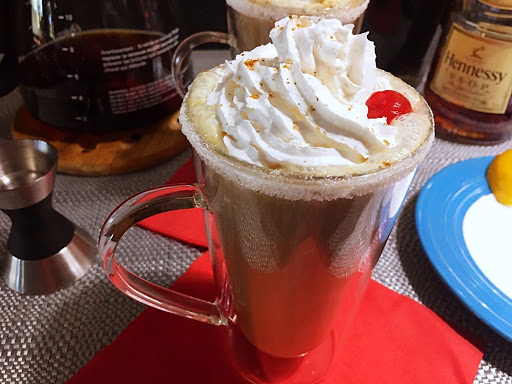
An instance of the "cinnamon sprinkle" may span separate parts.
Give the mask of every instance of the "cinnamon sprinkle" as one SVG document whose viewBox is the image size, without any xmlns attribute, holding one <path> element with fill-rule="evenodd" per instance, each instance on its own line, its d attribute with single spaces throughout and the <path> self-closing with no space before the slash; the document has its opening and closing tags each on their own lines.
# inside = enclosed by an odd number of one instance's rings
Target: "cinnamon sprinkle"
<svg viewBox="0 0 512 384">
<path fill-rule="evenodd" d="M 248 68 L 250 71 L 254 70 L 255 66 L 255 64 L 259 61 L 255 59 L 249 59 L 244 62 L 244 63 Z"/>
</svg>

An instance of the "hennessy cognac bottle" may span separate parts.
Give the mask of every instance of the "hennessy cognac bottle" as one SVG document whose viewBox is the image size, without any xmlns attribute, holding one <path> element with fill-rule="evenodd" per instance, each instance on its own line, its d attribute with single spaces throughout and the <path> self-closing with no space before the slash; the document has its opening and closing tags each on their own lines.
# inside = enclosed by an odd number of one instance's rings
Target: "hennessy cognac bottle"
<svg viewBox="0 0 512 384">
<path fill-rule="evenodd" d="M 451 24 L 434 62 L 425 91 L 425 97 L 432 109 L 435 117 L 436 132 L 439 136 L 473 143 L 492 144 L 508 140 L 512 137 L 512 0 L 465 0 L 461 10 L 452 15 Z"/>
</svg>

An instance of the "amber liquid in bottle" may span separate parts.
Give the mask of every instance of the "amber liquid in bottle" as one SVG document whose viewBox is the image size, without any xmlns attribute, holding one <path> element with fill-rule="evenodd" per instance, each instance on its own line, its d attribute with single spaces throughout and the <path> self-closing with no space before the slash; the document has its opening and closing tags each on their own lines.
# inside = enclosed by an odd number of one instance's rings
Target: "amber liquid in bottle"
<svg viewBox="0 0 512 384">
<path fill-rule="evenodd" d="M 453 17 L 451 28 L 437 54 L 425 90 L 425 97 L 432 109 L 435 117 L 436 135 L 449 139 L 466 142 L 485 144 L 492 144 L 508 140 L 512 137 L 512 28 L 503 24 L 503 20 L 511 20 L 504 18 L 500 19 L 500 25 L 494 20 L 488 20 L 493 14 L 497 16 L 501 9 L 476 1 L 465 3 L 463 11 Z"/>
</svg>

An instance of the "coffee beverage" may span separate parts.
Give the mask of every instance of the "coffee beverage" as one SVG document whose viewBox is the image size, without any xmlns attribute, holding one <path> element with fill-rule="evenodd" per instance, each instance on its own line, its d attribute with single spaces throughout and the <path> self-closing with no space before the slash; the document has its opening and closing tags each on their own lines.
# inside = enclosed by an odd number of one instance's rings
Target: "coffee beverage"
<svg viewBox="0 0 512 384">
<path fill-rule="evenodd" d="M 347 327 L 354 316 L 360 300 L 389 233 L 382 217 L 392 221 L 396 212 L 390 212 L 391 193 L 394 189 L 389 187 L 359 196 L 329 200 L 316 200 L 310 196 L 299 196 L 295 199 L 270 195 L 248 188 L 240 187 L 237 183 L 222 175 L 206 168 L 205 177 L 202 181 L 204 195 L 208 201 L 218 229 L 218 238 L 226 264 L 233 297 L 237 324 L 251 343 L 264 352 L 278 357 L 296 357 L 317 347 L 327 336 L 341 310 Z M 400 184 L 394 198 L 401 199 L 405 195 L 408 179 Z"/>
<path fill-rule="evenodd" d="M 200 186 L 208 203 L 207 222 L 216 222 L 210 236 L 213 259 L 225 262 L 231 298 L 225 300 L 225 309 L 251 343 L 263 352 L 280 357 L 295 357 L 310 351 L 323 342 L 339 315 L 347 328 L 355 316 L 358 304 L 394 223 L 416 167 L 426 154 L 433 139 L 433 125 L 430 110 L 419 94 L 403 82 L 375 68 L 374 45 L 363 35 L 353 35 L 351 27 L 342 25 L 338 20 L 318 20 L 294 16 L 278 21 L 271 33 L 273 43 L 239 55 L 234 60 L 198 76 L 190 88 L 182 106 L 180 122 L 197 155 L 196 168 Z M 398 97 L 411 107 L 388 118 L 370 116 L 370 97 Z M 218 281 L 223 281 L 222 268 L 214 266 Z M 384 103 L 379 103 L 378 108 L 385 109 Z"/>
<path fill-rule="evenodd" d="M 178 29 L 166 34 L 136 30 L 110 29 L 99 29 L 78 33 L 74 35 L 57 39 L 31 52 L 20 64 L 21 83 L 20 87 L 26 107 L 33 116 L 44 122 L 61 128 L 99 131 L 130 128 L 152 122 L 169 115 L 178 108 L 181 100 L 176 92 L 171 71 L 172 51 L 178 43 Z"/>
<path fill-rule="evenodd" d="M 368 0 L 324 0 L 320 1 L 304 0 L 299 1 L 281 0 L 227 0 L 227 9 L 228 29 L 236 38 L 236 43 L 238 52 L 251 50 L 255 47 L 270 42 L 269 33 L 276 21 L 291 14 L 338 18 L 344 24 L 354 24 L 356 33 L 360 30 L 364 12 L 368 5 Z"/>
<path fill-rule="evenodd" d="M 344 337 L 353 321 L 371 274 L 394 224 L 417 166 L 426 156 L 434 137 L 433 119 L 429 107 L 415 90 L 400 80 L 375 68 L 375 46 L 363 35 L 352 35 L 353 25 L 343 25 L 336 19 L 290 16 L 277 21 L 270 34 L 272 43 L 260 46 L 198 76 L 189 88 L 180 111 L 181 128 L 193 147 L 197 185 L 164 186 L 143 192 L 127 200 L 112 213 L 102 228 L 99 248 L 106 274 L 120 291 L 143 303 L 168 312 L 207 323 L 224 326 L 229 354 L 240 374 L 252 382 L 316 383 L 327 374 L 336 348 L 343 347 Z M 114 254 L 122 235 L 135 223 L 162 212 L 195 207 L 203 208 L 210 257 L 218 293 L 214 302 L 208 302 L 155 285 L 135 276 L 116 262 Z M 192 45 L 205 39 L 203 33 Z"/>
</svg>

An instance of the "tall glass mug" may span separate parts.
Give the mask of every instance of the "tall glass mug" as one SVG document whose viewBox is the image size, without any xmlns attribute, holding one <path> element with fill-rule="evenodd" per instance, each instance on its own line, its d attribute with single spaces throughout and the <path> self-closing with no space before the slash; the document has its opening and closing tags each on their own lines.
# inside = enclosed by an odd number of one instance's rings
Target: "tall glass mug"
<svg viewBox="0 0 512 384">
<path fill-rule="evenodd" d="M 255 47 L 270 42 L 269 33 L 276 21 L 291 14 L 300 15 L 316 16 L 339 19 L 344 24 L 354 24 L 354 33 L 359 33 L 361 27 L 363 16 L 369 2 L 368 0 L 326 0 L 322 1 L 308 0 L 271 0 L 226 0 L 227 10 L 228 30 L 235 40 L 237 52 L 250 51 Z"/>
<path fill-rule="evenodd" d="M 183 73 L 181 66 L 190 52 L 198 46 L 209 43 L 220 43 L 230 45 L 232 57 L 241 52 L 249 51 L 256 47 L 270 42 L 269 34 L 275 22 L 291 14 L 298 15 L 317 16 L 327 18 L 337 18 L 344 24 L 354 24 L 354 33 L 359 33 L 365 11 L 368 5 L 369 0 L 264 0 L 226 0 L 227 7 L 228 34 L 209 31 L 200 32 L 190 36 L 182 42 L 174 53 L 173 70 L 175 74 Z M 188 84 L 181 80 L 181 84 L 177 84 L 178 93 L 183 97 Z"/>
<path fill-rule="evenodd" d="M 198 184 L 160 187 L 143 192 L 129 199 L 114 211 L 103 226 L 100 237 L 100 251 L 104 258 L 104 268 L 112 283 L 125 294 L 143 303 L 168 312 L 225 328 L 231 355 L 243 376 L 253 382 L 315 383 L 325 375 L 333 358 L 336 337 L 342 340 L 352 321 L 357 321 L 356 311 L 370 279 L 372 269 L 379 257 L 395 221 L 417 166 L 429 150 L 433 136 L 433 126 L 430 118 L 430 137 L 409 157 L 383 170 L 370 174 L 347 177 L 301 177 L 288 174 L 276 174 L 262 168 L 252 166 L 214 151 L 206 145 L 189 119 L 185 107 L 180 118 L 184 132 L 193 146 Z M 203 209 L 212 266 L 218 291 L 217 299 L 212 303 L 187 296 L 153 284 L 135 275 L 116 262 L 114 251 L 123 234 L 132 226 L 144 219 L 163 212 L 196 207 Z"/>
</svg>

